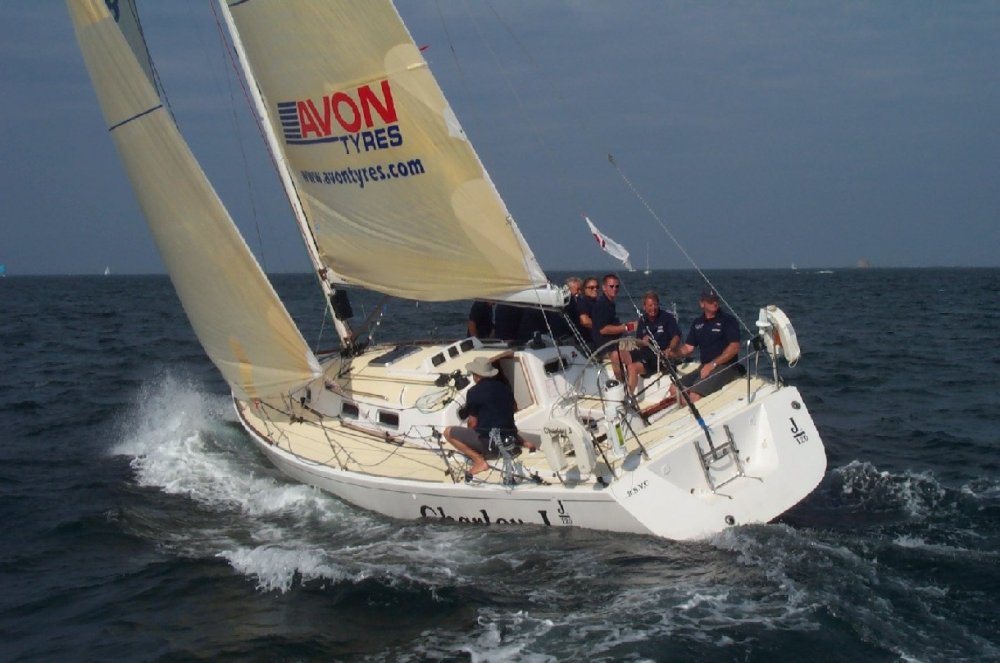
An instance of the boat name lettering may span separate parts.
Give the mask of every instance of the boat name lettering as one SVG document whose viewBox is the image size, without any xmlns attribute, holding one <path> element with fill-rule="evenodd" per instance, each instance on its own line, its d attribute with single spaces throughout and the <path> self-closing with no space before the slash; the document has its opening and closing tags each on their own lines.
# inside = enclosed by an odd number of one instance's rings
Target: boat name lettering
<svg viewBox="0 0 1000 663">
<path fill-rule="evenodd" d="M 331 185 L 336 184 L 355 184 L 362 188 L 369 183 L 420 175 L 426 172 L 421 159 L 411 159 L 409 160 L 375 165 L 362 168 L 348 168 L 332 171 L 301 170 L 300 174 L 304 181 L 310 183 Z"/>
<path fill-rule="evenodd" d="M 485 509 L 479 509 L 480 516 L 472 517 L 462 516 L 456 517 L 447 515 L 442 507 L 435 507 L 424 505 L 420 507 L 420 514 L 422 518 L 437 518 L 441 520 L 446 520 L 458 522 L 487 524 L 488 525 L 492 523 L 501 524 L 524 524 L 523 520 L 516 518 L 492 518 Z"/>
<path fill-rule="evenodd" d="M 648 479 L 638 484 L 631 488 L 627 492 L 626 497 L 631 497 L 637 494 L 642 490 L 648 486 Z"/>
<path fill-rule="evenodd" d="M 381 94 L 370 84 L 360 86 L 351 92 L 336 91 L 321 97 L 318 101 L 310 99 L 277 102 L 277 111 L 286 144 L 305 144 L 341 142 L 347 154 L 356 153 L 402 145 L 402 135 L 397 125 L 398 119 L 389 81 L 385 79 L 378 84 Z M 368 132 L 375 127 L 377 119 L 387 126 Z M 348 135 L 339 135 L 341 129 Z"/>
<path fill-rule="evenodd" d="M 808 435 L 803 429 L 802 431 L 791 416 L 789 419 L 791 426 L 790 431 L 793 437 L 800 445 L 808 441 Z"/>
</svg>

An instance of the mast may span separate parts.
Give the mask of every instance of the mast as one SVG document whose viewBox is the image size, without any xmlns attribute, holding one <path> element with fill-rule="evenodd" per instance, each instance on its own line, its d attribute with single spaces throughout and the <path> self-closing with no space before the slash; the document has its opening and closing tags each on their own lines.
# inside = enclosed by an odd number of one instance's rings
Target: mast
<svg viewBox="0 0 1000 663">
<path fill-rule="evenodd" d="M 321 286 L 326 304 L 341 342 L 344 348 L 354 346 L 354 334 L 347 320 L 339 320 L 334 302 L 337 297 L 337 292 L 328 278 L 329 269 L 322 260 L 318 247 L 287 164 L 282 155 L 280 144 L 268 119 L 266 108 L 239 34 L 234 22 L 226 0 L 218 0 L 224 16 L 228 32 L 238 55 L 241 69 L 248 84 L 258 118 L 258 124 L 262 127 L 282 184 L 304 241 L 307 252 Z"/>
</svg>

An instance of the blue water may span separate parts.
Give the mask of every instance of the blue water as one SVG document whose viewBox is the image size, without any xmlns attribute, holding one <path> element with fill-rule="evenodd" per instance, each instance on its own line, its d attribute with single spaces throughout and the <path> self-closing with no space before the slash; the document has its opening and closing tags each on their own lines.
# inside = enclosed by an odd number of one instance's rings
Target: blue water
<svg viewBox="0 0 1000 663">
<path fill-rule="evenodd" d="M 792 317 L 804 349 L 803 361 L 785 374 L 802 392 L 828 447 L 829 469 L 819 489 L 778 523 L 733 529 L 707 541 L 687 543 L 578 530 L 484 528 L 393 521 L 284 479 L 258 454 L 234 421 L 223 382 L 204 356 L 165 277 L 9 277 L 0 282 L 0 510 L 0 661 L 296 660 L 457 661 L 749 661 L 804 660 L 936 661 L 1000 659 L 1000 313 L 1000 270 L 843 270 L 830 274 L 784 271 L 716 272 L 708 276 L 751 327 L 758 305 L 776 302 Z M 378 338 L 461 334 L 467 304 L 427 305 L 393 302 Z M 311 276 L 278 276 L 276 285 L 311 344 L 331 345 Z M 656 272 L 623 277 L 632 297 L 653 286 L 676 304 L 686 328 L 700 285 L 691 274 Z M 374 299 L 357 298 L 355 313 L 371 311 Z"/>
</svg>

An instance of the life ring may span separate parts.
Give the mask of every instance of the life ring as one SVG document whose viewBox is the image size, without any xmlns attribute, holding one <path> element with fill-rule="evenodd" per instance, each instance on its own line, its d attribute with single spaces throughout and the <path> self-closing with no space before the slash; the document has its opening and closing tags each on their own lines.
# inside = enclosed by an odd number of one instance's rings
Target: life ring
<svg viewBox="0 0 1000 663">
<path fill-rule="evenodd" d="M 757 325 L 769 353 L 775 357 L 784 357 L 789 366 L 795 366 L 801 355 L 801 349 L 798 342 L 796 333 L 788 317 L 781 309 L 774 305 L 769 305 L 760 309 Z"/>
</svg>

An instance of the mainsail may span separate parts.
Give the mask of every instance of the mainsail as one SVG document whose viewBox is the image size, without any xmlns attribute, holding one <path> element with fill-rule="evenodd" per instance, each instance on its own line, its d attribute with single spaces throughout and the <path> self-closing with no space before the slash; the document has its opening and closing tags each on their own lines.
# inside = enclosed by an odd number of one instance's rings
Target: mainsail
<svg viewBox="0 0 1000 663">
<path fill-rule="evenodd" d="M 219 0 L 235 29 L 234 36 L 245 56 L 245 71 L 261 100 L 280 157 L 284 159 L 322 261 L 336 280 L 400 297 L 429 301 L 477 298 L 510 299 L 549 304 L 559 303 L 558 291 L 552 288 L 518 229 L 423 58 L 389 0 L 311 2 L 303 0 Z"/>
<path fill-rule="evenodd" d="M 276 396 L 303 385 L 320 375 L 319 365 L 231 220 L 150 83 L 103 0 L 67 0 L 76 34 L 108 125 L 132 185 L 183 306 L 202 345 L 238 397 L 251 398 Z"/>
</svg>

